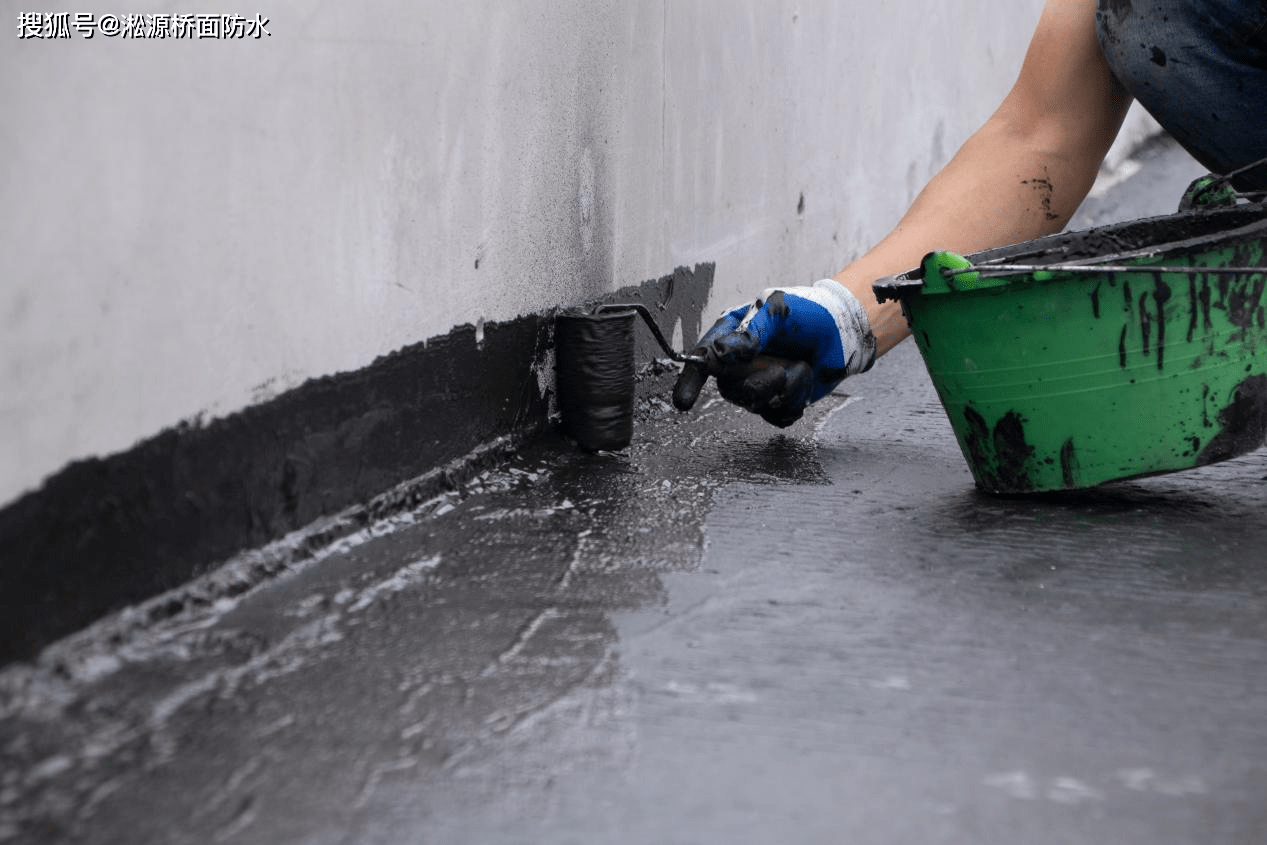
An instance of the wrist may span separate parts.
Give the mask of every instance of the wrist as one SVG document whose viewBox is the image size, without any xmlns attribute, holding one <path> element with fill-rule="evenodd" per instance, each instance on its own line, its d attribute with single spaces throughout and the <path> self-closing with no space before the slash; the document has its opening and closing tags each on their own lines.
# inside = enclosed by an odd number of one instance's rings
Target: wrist
<svg viewBox="0 0 1267 845">
<path fill-rule="evenodd" d="M 828 308 L 836 322 L 846 360 L 845 373 L 849 375 L 865 372 L 873 366 L 877 352 L 876 339 L 866 309 L 858 298 L 846 287 L 833 279 L 824 279 L 815 283 L 811 289 L 833 299 L 833 306 Z"/>
</svg>

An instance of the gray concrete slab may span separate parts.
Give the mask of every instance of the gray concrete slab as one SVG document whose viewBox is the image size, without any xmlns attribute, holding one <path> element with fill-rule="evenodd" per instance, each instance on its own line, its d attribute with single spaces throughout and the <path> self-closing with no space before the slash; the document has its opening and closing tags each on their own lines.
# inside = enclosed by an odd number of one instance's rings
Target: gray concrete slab
<svg viewBox="0 0 1267 845">
<path fill-rule="evenodd" d="M 462 843 L 599 842 L 1260 843 L 1267 829 L 1267 451 L 1195 471 L 1053 497 L 1002 500 L 977 493 L 914 347 L 907 343 L 782 434 L 707 394 L 699 412 L 680 416 L 658 397 L 640 403 L 633 446 L 626 455 L 584 455 L 552 436 L 461 490 L 342 542 L 319 560 L 253 591 L 149 625 L 115 626 L 0 675 L 0 842 Z"/>
<path fill-rule="evenodd" d="M 1068 228 L 1075 231 L 1128 220 L 1174 213 L 1185 190 L 1192 181 L 1207 171 L 1167 135 L 1161 134 L 1145 140 L 1137 150 L 1111 173 L 1105 173 L 1070 221 Z"/>
</svg>

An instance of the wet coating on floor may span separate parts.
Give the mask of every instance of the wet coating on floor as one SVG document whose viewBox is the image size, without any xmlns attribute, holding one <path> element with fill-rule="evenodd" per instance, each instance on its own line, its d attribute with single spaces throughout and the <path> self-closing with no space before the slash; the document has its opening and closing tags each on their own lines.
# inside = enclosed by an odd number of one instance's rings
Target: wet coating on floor
<svg viewBox="0 0 1267 845">
<path fill-rule="evenodd" d="M 5 673 L 1 715 L 0 840 L 24 842 L 776 841 L 1117 842 L 1253 841 L 1267 829 L 1267 679 L 1266 454 L 1263 450 L 1211 468 L 1058 496 L 1001 500 L 977 493 L 911 343 L 782 435 L 705 393 L 702 412 L 680 416 L 660 397 L 640 401 L 628 454 L 587 454 L 554 437 L 416 514 L 352 539 L 305 568 L 216 607 L 63 653 L 63 663 Z"/>
<path fill-rule="evenodd" d="M 1267 449 L 1190 472 L 1038 497 L 994 498 L 977 492 L 913 344 L 905 344 L 782 433 L 724 404 L 710 387 L 691 414 L 681 415 L 642 388 L 631 449 L 623 455 L 588 454 L 552 437 L 453 492 L 344 538 L 294 571 L 241 593 L 229 573 L 210 601 L 177 612 L 119 618 L 51 648 L 40 665 L 0 671 L 0 841 L 94 843 L 702 842 L 1167 843 L 1267 841 L 1267 524 Z M 1158 210 L 1088 203 L 1083 218 L 1128 219 Z"/>
</svg>

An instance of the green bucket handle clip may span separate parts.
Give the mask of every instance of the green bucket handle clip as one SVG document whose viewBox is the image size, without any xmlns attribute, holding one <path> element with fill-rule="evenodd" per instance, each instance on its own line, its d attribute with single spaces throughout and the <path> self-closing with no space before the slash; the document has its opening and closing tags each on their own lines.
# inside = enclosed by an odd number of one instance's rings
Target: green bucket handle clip
<svg viewBox="0 0 1267 845">
<path fill-rule="evenodd" d="M 942 251 L 928 254 L 922 263 L 923 277 L 922 293 L 931 294 L 972 291 L 1007 286 L 1022 277 L 1039 282 L 1051 281 L 1065 274 L 1144 273 L 1154 276 L 1163 273 L 1186 275 L 1230 275 L 1263 274 L 1267 268 L 1260 266 L 1227 265 L 1223 266 L 1183 265 L 1148 263 L 1147 257 L 1136 257 L 1139 263 L 1067 263 L 1040 265 L 1028 264 L 995 264 L 975 265 L 966 258 L 955 253 Z M 1102 261 L 1113 261 L 1120 256 L 1105 256 Z"/>
<path fill-rule="evenodd" d="M 972 262 L 958 253 L 947 251 L 938 251 L 927 253 L 921 264 L 923 270 L 924 280 L 923 293 L 934 293 L 964 292 L 1005 286 L 1010 283 L 1007 278 L 979 273 Z"/>
<path fill-rule="evenodd" d="M 1262 158 L 1222 175 L 1213 173 L 1199 177 L 1191 182 L 1185 191 L 1178 206 L 1178 212 L 1198 211 L 1232 207 L 1242 200 L 1253 202 L 1263 202 L 1267 197 L 1267 192 L 1259 191 L 1239 191 L 1231 184 L 1232 178 L 1267 164 L 1267 158 Z"/>
</svg>

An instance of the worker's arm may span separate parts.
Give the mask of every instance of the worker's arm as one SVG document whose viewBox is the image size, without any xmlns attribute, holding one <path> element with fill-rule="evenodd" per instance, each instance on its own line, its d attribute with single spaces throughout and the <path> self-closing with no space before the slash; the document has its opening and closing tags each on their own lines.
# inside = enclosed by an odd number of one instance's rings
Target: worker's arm
<svg viewBox="0 0 1267 845">
<path fill-rule="evenodd" d="M 964 253 L 1021 241 L 1061 230 L 1085 197 L 1130 105 L 1130 97 L 1114 79 L 1100 50 L 1095 31 L 1096 0 L 1047 0 L 1016 83 L 997 110 L 927 185 L 895 229 L 874 248 L 836 275 L 813 286 L 765 290 L 754 303 L 730 310 L 702 337 L 694 351 L 709 363 L 686 365 L 674 390 L 674 402 L 681 410 L 691 407 L 708 376 L 716 376 L 722 395 L 780 426 L 798 419 L 805 405 L 830 392 L 845 376 L 867 370 L 877 355 L 885 353 L 910 333 L 897 303 L 878 304 L 872 289 L 874 279 L 915 267 L 929 250 L 948 250 Z"/>
<path fill-rule="evenodd" d="M 1029 46 L 1019 77 L 999 108 L 922 191 L 895 229 L 871 250 L 834 277 L 855 295 L 868 314 L 879 354 L 883 354 L 910 333 L 897 302 L 877 303 L 871 286 L 874 279 L 915 267 L 926 253 L 935 249 L 966 253 L 1026 240 L 1061 230 L 1087 194 L 1132 100 L 1114 79 L 1098 45 L 1095 29 L 1095 0 L 1048 0 Z"/>
</svg>

